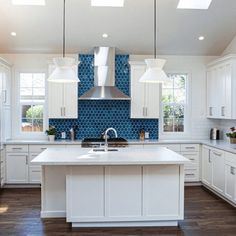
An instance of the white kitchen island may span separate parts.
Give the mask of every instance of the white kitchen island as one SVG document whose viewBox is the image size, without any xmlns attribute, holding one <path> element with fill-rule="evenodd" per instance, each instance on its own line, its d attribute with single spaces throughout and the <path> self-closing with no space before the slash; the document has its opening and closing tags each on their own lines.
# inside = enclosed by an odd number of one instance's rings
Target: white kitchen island
<svg viewBox="0 0 236 236">
<path fill-rule="evenodd" d="M 41 218 L 60 217 L 65 217 L 67 222 L 71 222 L 73 227 L 91 227 L 159 226 L 177 226 L 179 220 L 183 220 L 184 216 L 184 164 L 189 161 L 182 156 L 165 148 L 160 147 L 153 149 L 136 149 L 122 148 L 117 151 L 105 152 L 94 152 L 89 149 L 84 148 L 49 148 L 35 158 L 32 163 L 42 165 L 42 195 Z"/>
</svg>

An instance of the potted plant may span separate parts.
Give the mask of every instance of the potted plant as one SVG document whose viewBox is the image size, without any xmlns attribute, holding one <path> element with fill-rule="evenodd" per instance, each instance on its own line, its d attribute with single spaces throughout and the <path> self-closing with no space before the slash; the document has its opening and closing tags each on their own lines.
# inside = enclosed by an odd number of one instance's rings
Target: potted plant
<svg viewBox="0 0 236 236">
<path fill-rule="evenodd" d="M 54 126 L 49 126 L 49 129 L 45 131 L 48 136 L 49 141 L 55 141 L 56 129 Z"/>
<path fill-rule="evenodd" d="M 226 136 L 230 138 L 230 143 L 232 144 L 236 144 L 236 128 L 235 127 L 231 127 L 230 130 L 230 132 L 225 134 L 227 135 Z"/>
</svg>

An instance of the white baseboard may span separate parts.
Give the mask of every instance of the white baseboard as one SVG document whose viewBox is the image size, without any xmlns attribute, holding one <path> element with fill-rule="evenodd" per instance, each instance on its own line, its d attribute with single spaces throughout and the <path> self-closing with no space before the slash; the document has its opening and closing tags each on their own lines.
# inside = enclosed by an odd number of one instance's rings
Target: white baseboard
<svg viewBox="0 0 236 236">
<path fill-rule="evenodd" d="M 41 211 L 40 216 L 41 214 L 41 218 L 66 218 L 66 212 L 64 211 Z"/>
<path fill-rule="evenodd" d="M 98 222 L 84 223 L 80 223 L 72 222 L 72 227 L 82 227 L 80 228 L 87 227 L 150 227 L 173 226 L 177 227 L 178 225 L 178 221 L 142 221 L 138 222 Z"/>
</svg>

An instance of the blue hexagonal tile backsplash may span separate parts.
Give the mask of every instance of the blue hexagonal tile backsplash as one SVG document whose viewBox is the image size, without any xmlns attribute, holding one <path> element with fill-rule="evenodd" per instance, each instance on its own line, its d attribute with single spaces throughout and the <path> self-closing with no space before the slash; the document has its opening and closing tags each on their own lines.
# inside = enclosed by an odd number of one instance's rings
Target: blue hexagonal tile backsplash
<svg viewBox="0 0 236 236">
<path fill-rule="evenodd" d="M 158 119 L 130 119 L 130 101 L 104 100 L 97 101 L 95 100 L 79 100 L 78 107 L 78 119 L 50 119 L 48 124 L 55 126 L 58 132 L 57 135 L 58 140 L 61 136 L 61 132 L 66 131 L 68 139 L 69 137 L 69 128 L 78 126 L 77 139 L 82 139 L 86 137 L 100 137 L 101 132 L 110 127 L 114 127 L 117 131 L 119 136 L 128 139 L 139 139 L 139 131 L 142 129 L 149 132 L 150 139 L 158 139 Z M 94 59 L 93 55 L 82 54 L 78 56 L 80 60 L 79 71 L 79 75 L 80 81 L 78 95 L 79 97 L 92 87 L 94 83 L 94 71 L 93 67 Z M 116 66 L 115 73 L 117 87 L 126 94 L 129 95 L 129 89 L 130 73 L 128 61 L 130 56 L 126 55 L 116 55 L 115 62 Z"/>
</svg>

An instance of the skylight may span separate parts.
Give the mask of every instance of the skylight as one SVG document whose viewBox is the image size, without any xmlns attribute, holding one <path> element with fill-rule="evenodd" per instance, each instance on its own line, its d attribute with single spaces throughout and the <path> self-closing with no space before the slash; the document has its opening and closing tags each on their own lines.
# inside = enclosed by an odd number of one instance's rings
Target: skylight
<svg viewBox="0 0 236 236">
<path fill-rule="evenodd" d="M 179 3 L 177 7 L 179 9 L 201 9 L 205 10 L 208 9 L 212 1 L 213 0 L 179 0 Z"/>
<path fill-rule="evenodd" d="M 124 0 L 91 0 L 91 6 L 98 7 L 124 7 Z"/>
<path fill-rule="evenodd" d="M 15 5 L 27 5 L 40 6 L 44 6 L 45 4 L 45 0 L 12 0 L 12 4 Z"/>
</svg>

